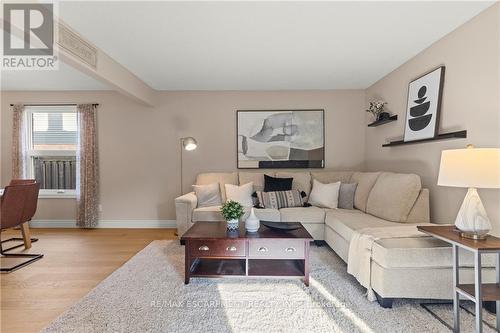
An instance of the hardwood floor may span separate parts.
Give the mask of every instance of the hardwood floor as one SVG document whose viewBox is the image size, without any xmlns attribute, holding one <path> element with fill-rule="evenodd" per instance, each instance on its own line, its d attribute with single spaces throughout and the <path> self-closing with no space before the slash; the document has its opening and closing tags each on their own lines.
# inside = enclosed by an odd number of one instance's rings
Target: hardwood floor
<svg viewBox="0 0 500 333">
<path fill-rule="evenodd" d="M 1 283 L 1 331 L 6 333 L 15 332 L 37 332 L 47 325 L 68 308 L 134 255 L 154 240 L 161 239 L 176 239 L 173 229 L 31 229 L 33 237 L 40 238 L 28 252 L 33 253 L 44 253 L 44 258 L 30 265 L 12 273 L 0 275 Z M 20 231 L 7 231 L 2 234 L 2 240 L 13 236 L 19 237 Z"/>
</svg>

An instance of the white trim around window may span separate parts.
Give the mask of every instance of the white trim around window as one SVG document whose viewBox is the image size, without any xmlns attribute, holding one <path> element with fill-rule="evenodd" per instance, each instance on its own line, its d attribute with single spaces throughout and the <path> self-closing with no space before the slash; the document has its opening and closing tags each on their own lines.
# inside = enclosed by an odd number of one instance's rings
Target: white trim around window
<svg viewBox="0 0 500 333">
<path fill-rule="evenodd" d="M 76 199 L 77 195 L 76 190 L 64 189 L 66 190 L 58 189 L 60 190 L 50 189 L 41 189 L 39 192 L 39 198 L 44 199 L 58 199 L 63 198 L 72 199 Z"/>
<path fill-rule="evenodd" d="M 41 189 L 39 192 L 39 199 L 76 199 L 77 195 L 76 190 L 57 190 Z M 3 189 L 0 189 L 0 196 L 3 195 Z"/>
</svg>

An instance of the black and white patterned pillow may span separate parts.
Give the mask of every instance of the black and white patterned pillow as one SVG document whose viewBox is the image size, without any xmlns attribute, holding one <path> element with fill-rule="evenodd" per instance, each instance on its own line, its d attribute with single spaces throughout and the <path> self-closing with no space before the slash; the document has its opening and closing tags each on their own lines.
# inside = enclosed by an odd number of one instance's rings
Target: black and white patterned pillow
<svg viewBox="0 0 500 333">
<path fill-rule="evenodd" d="M 268 192 L 258 191 L 257 194 L 258 199 L 260 208 L 265 208 L 276 209 L 292 207 L 303 207 L 303 202 L 301 193 L 297 190 L 290 190 L 288 191 L 276 191 Z"/>
</svg>

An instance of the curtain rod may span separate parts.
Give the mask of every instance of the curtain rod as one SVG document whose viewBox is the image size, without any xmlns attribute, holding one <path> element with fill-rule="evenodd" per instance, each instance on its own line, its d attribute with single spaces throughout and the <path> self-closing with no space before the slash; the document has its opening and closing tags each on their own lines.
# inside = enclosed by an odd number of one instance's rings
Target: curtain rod
<svg viewBox="0 0 500 333">
<path fill-rule="evenodd" d="M 22 104 L 25 106 L 77 106 L 77 104 L 76 103 L 68 104 L 62 104 L 52 103 L 48 103 L 46 104 Z M 92 105 L 97 106 L 100 104 L 98 103 L 91 103 Z M 10 106 L 14 106 L 14 104 L 10 104 Z M 82 104 L 84 104 L 83 102 Z"/>
</svg>

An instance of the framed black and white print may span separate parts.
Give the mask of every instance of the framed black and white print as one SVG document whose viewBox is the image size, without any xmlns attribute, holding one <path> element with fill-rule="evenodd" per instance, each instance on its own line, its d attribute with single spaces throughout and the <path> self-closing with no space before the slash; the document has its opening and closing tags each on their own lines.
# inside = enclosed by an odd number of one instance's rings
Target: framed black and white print
<svg viewBox="0 0 500 333">
<path fill-rule="evenodd" d="M 323 168 L 325 151 L 324 124 L 324 110 L 320 109 L 311 110 L 237 110 L 237 168 Z"/>
<path fill-rule="evenodd" d="M 433 70 L 414 80 L 409 83 L 404 141 L 412 141 L 431 138 L 435 137 L 438 133 L 439 122 L 442 94 L 444 79 L 445 67 L 441 66 Z"/>
</svg>

